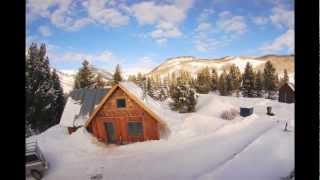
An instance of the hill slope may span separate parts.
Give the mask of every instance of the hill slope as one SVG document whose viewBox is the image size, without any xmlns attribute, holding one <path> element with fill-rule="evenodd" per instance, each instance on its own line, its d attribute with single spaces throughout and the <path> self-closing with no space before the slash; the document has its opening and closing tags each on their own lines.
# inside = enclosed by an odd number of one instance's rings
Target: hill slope
<svg viewBox="0 0 320 180">
<path fill-rule="evenodd" d="M 233 64 L 237 65 L 240 69 L 241 72 L 243 72 L 246 64 L 248 61 L 252 65 L 255 70 L 263 70 L 264 65 L 267 61 L 271 61 L 276 69 L 276 72 L 282 75 L 284 69 L 288 69 L 288 74 L 292 76 L 291 81 L 293 80 L 294 72 L 294 55 L 281 55 L 283 56 L 275 55 L 265 55 L 267 56 L 255 57 L 250 57 L 240 56 L 238 57 L 228 56 L 218 59 L 204 59 L 198 58 L 191 56 L 184 56 L 173 58 L 168 59 L 163 63 L 158 66 L 151 71 L 148 75 L 154 75 L 162 77 L 166 76 L 174 72 L 178 72 L 180 70 L 188 71 L 194 75 L 201 69 L 207 66 L 211 68 L 215 68 L 220 74 L 225 68 L 227 70 Z"/>
</svg>

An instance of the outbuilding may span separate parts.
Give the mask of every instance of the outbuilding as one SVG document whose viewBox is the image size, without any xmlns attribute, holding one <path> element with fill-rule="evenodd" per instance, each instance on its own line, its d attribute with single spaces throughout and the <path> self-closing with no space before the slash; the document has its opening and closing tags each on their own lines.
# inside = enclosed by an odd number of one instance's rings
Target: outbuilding
<svg viewBox="0 0 320 180">
<path fill-rule="evenodd" d="M 90 95 L 95 97 L 90 109 L 84 113 L 80 113 L 76 118 L 77 125 L 72 126 L 76 128 L 83 126 L 94 136 L 100 141 L 109 144 L 126 144 L 139 141 L 154 140 L 160 140 L 160 132 L 164 132 L 168 129 L 166 124 L 154 110 L 145 102 L 148 97 L 143 93 L 142 89 L 132 82 L 121 82 L 115 85 L 105 93 L 107 91 L 100 92 L 98 89 L 95 93 L 101 92 L 97 95 Z M 67 124 L 70 126 L 74 124 L 64 122 L 63 116 L 60 123 L 61 124 Z M 81 111 L 82 104 L 75 108 L 75 111 Z M 69 105 L 73 103 L 74 107 L 74 100 L 72 100 Z M 73 118 L 69 116 L 68 118 Z"/>
<path fill-rule="evenodd" d="M 290 103 L 294 103 L 295 99 L 295 89 L 294 84 L 289 82 L 290 83 L 286 83 L 279 88 L 279 102 Z"/>
</svg>

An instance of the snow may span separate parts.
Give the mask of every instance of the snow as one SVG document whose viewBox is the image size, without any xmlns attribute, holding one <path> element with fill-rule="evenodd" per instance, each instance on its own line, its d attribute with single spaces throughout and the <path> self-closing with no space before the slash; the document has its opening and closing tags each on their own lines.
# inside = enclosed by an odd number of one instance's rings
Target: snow
<svg viewBox="0 0 320 180">
<path fill-rule="evenodd" d="M 140 142 L 122 146 L 106 145 L 98 141 L 82 127 L 69 136 L 67 130 L 59 125 L 53 127 L 41 134 L 30 138 L 38 140 L 38 144 L 49 164 L 49 170 L 44 176 L 43 180 L 70 179 L 88 180 L 92 176 L 100 174 L 106 179 L 161 180 L 165 179 L 198 180 L 213 179 L 218 180 L 241 179 L 277 180 L 288 175 L 294 167 L 294 104 L 288 104 L 260 98 L 224 97 L 212 93 L 199 96 L 196 112 L 180 114 L 170 110 L 168 106 L 169 100 L 162 102 L 152 100 L 147 97 L 145 103 L 161 116 L 167 123 L 171 131 L 170 135 L 157 141 Z M 254 114 L 247 117 L 238 116 L 233 120 L 223 120 L 219 116 L 222 111 L 232 108 L 239 109 L 240 106 L 254 106 Z M 123 84 L 139 97 L 142 92 L 134 86 Z M 271 106 L 275 116 L 266 116 L 266 106 Z M 285 121 L 289 121 L 289 132 L 283 132 Z"/>
<path fill-rule="evenodd" d="M 81 106 L 81 102 L 79 101 L 77 101 L 71 98 L 68 98 L 67 102 L 60 121 L 60 125 L 66 127 L 80 126 L 85 124 L 86 120 L 88 120 L 88 115 L 82 116 L 78 116 L 80 113 Z"/>
</svg>

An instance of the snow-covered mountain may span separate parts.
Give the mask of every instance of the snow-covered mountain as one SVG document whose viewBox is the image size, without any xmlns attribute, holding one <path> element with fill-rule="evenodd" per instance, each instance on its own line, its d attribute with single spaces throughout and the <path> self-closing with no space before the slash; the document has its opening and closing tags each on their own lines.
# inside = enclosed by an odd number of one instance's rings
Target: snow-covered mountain
<svg viewBox="0 0 320 180">
<path fill-rule="evenodd" d="M 251 64 L 255 70 L 263 70 L 265 64 L 268 60 L 272 62 L 276 69 L 277 73 L 281 76 L 283 75 L 283 70 L 287 69 L 291 82 L 294 78 L 294 55 L 267 55 L 265 56 L 258 57 L 240 56 L 227 56 L 222 58 L 216 59 L 206 59 L 198 58 L 191 56 L 184 56 L 167 59 L 166 61 L 155 68 L 147 75 L 154 75 L 164 77 L 174 72 L 179 72 L 180 70 L 189 71 L 192 75 L 196 75 L 198 71 L 207 66 L 211 68 L 215 68 L 218 72 L 220 74 L 224 69 L 228 70 L 229 67 L 233 64 L 237 65 L 242 73 L 243 72 L 248 61 Z"/>
<path fill-rule="evenodd" d="M 75 76 L 77 72 L 76 70 L 57 70 L 57 73 L 60 79 L 64 93 L 69 93 L 73 88 Z M 108 80 L 112 79 L 112 74 L 109 72 L 105 70 L 93 67 L 92 66 L 92 70 L 95 75 L 100 74 L 105 81 L 110 81 Z"/>
</svg>

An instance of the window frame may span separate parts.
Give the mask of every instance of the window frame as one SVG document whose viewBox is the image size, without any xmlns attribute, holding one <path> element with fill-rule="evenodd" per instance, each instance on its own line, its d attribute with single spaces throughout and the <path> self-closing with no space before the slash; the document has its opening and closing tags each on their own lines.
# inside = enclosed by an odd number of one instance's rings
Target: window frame
<svg viewBox="0 0 320 180">
<path fill-rule="evenodd" d="M 128 121 L 127 126 L 128 136 L 135 137 L 140 137 L 144 136 L 144 126 L 142 121 Z M 137 134 L 131 134 L 130 131 L 129 124 L 132 123 L 141 124 L 141 131 L 138 131 L 141 133 Z"/>
<path fill-rule="evenodd" d="M 119 108 L 126 108 L 127 107 L 126 104 L 127 106 L 126 99 L 124 98 L 120 98 L 116 99 L 116 107 Z M 117 106 L 119 105 L 118 102 L 121 100 L 125 101 L 124 102 L 124 106 L 122 107 Z"/>
</svg>

